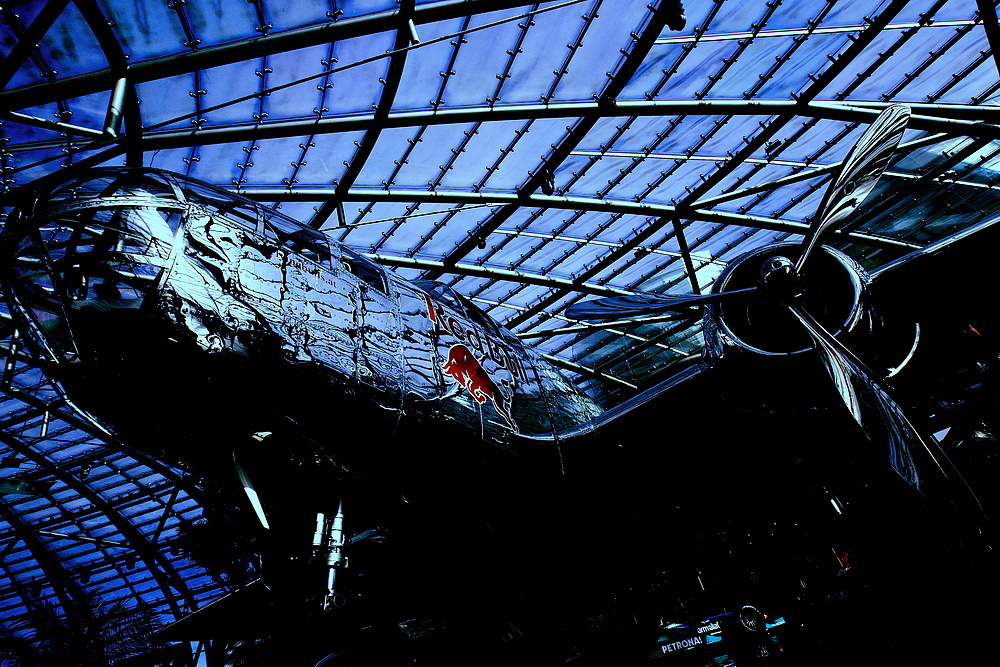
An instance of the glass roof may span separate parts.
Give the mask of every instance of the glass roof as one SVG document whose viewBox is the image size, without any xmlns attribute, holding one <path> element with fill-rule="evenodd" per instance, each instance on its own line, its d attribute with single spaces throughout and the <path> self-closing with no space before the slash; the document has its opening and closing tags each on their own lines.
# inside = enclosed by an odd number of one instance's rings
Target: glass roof
<svg viewBox="0 0 1000 667">
<path fill-rule="evenodd" d="M 219 1 L 23 0 L 0 5 L 0 38 L 5 58 L 0 67 L 0 165 L 6 197 L 48 175 L 99 165 L 144 165 L 179 172 L 241 193 L 276 208 L 412 279 L 431 278 L 449 284 L 561 366 L 593 395 L 611 404 L 700 358 L 700 320 L 674 319 L 610 326 L 574 321 L 561 313 L 580 299 L 629 293 L 706 291 L 731 259 L 764 243 L 801 238 L 836 167 L 876 114 L 889 103 L 908 103 L 913 114 L 900 148 L 876 191 L 833 243 L 870 269 L 1000 213 L 997 51 L 990 35 L 1000 34 L 993 3 L 970 0 L 802 0 L 689 2 L 682 20 L 674 2 L 443 0 L 223 0 Z M 43 492 L 0 496 L 0 547 L 5 585 L 0 590 L 0 617 L 16 616 L 28 595 L 64 603 L 87 578 L 111 593 L 144 600 L 171 618 L 218 596 L 224 588 L 169 548 L 180 525 L 200 517 L 198 480 L 140 456 L 94 425 L 82 421 L 39 370 L 22 361 L 16 336 L 5 329 L 0 448 L 5 474 L 52 486 Z"/>
</svg>

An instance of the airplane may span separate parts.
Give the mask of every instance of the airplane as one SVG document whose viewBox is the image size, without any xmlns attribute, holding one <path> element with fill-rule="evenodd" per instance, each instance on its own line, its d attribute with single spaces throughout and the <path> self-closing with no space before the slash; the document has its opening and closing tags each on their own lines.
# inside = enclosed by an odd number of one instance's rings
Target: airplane
<svg viewBox="0 0 1000 667">
<path fill-rule="evenodd" d="M 290 366 L 321 368 L 333 382 L 370 394 L 383 404 L 415 411 L 442 410 L 448 418 L 480 428 L 487 440 L 508 447 L 509 433 L 535 439 L 597 415 L 597 406 L 568 383 L 562 384 L 550 365 L 471 303 L 443 284 L 426 281 L 405 282 L 351 249 L 274 211 L 179 175 L 155 170 L 99 169 L 42 195 L 48 207 L 8 224 L 8 244 L 25 222 L 32 230 L 13 243 L 17 275 L 8 280 L 14 310 L 32 325 L 33 339 L 45 361 L 69 382 L 90 382 L 97 362 L 102 376 L 131 361 L 117 339 L 112 346 L 107 338 L 139 326 L 151 339 L 197 347 L 207 358 L 281 360 Z"/>
<path fill-rule="evenodd" d="M 852 421 L 868 436 L 880 465 L 919 497 L 959 505 L 972 524 L 982 525 L 980 505 L 937 441 L 921 435 L 892 396 L 886 375 L 903 364 L 913 343 L 888 336 L 869 295 L 879 283 L 890 283 L 893 268 L 919 265 L 957 240 L 952 238 L 906 257 L 871 275 L 843 253 L 825 244 L 873 190 L 906 129 L 909 108 L 893 104 L 878 116 L 844 161 L 801 243 L 778 243 L 750 251 L 732 262 L 705 295 L 636 294 L 575 304 L 565 314 L 577 320 L 611 320 L 673 312 L 704 313 L 705 360 L 608 409 L 581 391 L 543 357 L 453 289 L 439 282 L 403 280 L 362 254 L 277 211 L 212 185 L 155 168 L 97 167 L 19 194 L 0 237 L 1 285 L 15 327 L 37 363 L 62 385 L 71 404 L 133 446 L 209 478 L 227 477 L 242 488 L 262 529 L 273 530 L 269 517 L 284 500 L 283 516 L 302 511 L 301 504 L 325 503 L 311 533 L 312 556 L 325 558 L 322 606 L 327 610 L 343 603 L 336 575 L 345 565 L 344 511 L 330 497 L 369 485 L 432 495 L 435 508 L 478 494 L 489 497 L 497 516 L 510 501 L 497 490 L 516 485 L 524 513 L 545 494 L 549 477 L 584 469 L 584 489 L 593 495 L 624 432 L 641 433 L 627 421 L 652 419 L 685 403 L 679 396 L 719 368 L 729 380 L 756 382 L 774 369 L 820 363 Z M 846 345 L 891 358 L 872 368 Z M 780 382 L 771 399 L 783 400 L 799 391 Z M 681 444 L 656 460 L 680 457 Z M 645 449 L 626 459 L 641 467 Z M 822 486 L 839 513 L 843 504 Z M 493 482 L 475 488 L 486 474 Z"/>
</svg>

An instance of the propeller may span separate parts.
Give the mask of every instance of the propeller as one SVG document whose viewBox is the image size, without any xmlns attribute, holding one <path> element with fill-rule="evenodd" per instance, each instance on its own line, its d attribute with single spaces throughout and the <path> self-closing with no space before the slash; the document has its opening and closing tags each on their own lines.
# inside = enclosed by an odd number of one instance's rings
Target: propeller
<svg viewBox="0 0 1000 667">
<path fill-rule="evenodd" d="M 909 106 L 898 104 L 885 108 L 852 148 L 843 162 L 836 178 L 826 192 L 803 242 L 801 254 L 795 265 L 796 271 L 801 272 L 813 250 L 827 234 L 835 229 L 835 225 L 848 217 L 871 193 L 886 168 L 902 137 L 910 115 Z"/>
<path fill-rule="evenodd" d="M 931 488 L 948 488 L 951 498 L 966 497 L 965 506 L 980 514 L 983 510 L 963 479 L 935 440 L 922 437 L 890 395 L 884 383 L 809 312 L 809 284 L 802 279 L 823 241 L 839 229 L 850 215 L 872 192 L 902 138 L 910 113 L 907 105 L 892 105 L 883 110 L 848 153 L 837 175 L 828 188 L 799 248 L 790 247 L 794 260 L 773 252 L 764 253 L 757 286 L 714 292 L 704 295 L 666 295 L 642 293 L 605 298 L 574 305 L 566 311 L 570 317 L 589 320 L 647 316 L 747 298 L 752 294 L 770 306 L 763 311 L 778 325 L 781 313 L 791 313 L 786 324 L 804 331 L 848 412 L 875 445 L 886 449 L 891 467 L 913 488 L 925 497 Z"/>
<path fill-rule="evenodd" d="M 951 487 L 952 495 L 965 495 L 976 510 L 982 513 L 982 507 L 960 474 L 935 441 L 923 438 L 906 416 L 903 410 L 890 396 L 886 387 L 866 365 L 802 308 L 793 305 L 788 308 L 810 337 L 825 369 L 849 413 L 871 440 L 881 442 L 887 446 L 890 465 L 909 485 L 923 495 L 927 495 L 929 485 L 942 481 Z M 928 479 L 924 471 L 937 473 L 934 478 Z"/>
<path fill-rule="evenodd" d="M 871 442 L 886 449 L 891 467 L 914 489 L 925 498 L 935 497 L 954 504 L 958 512 L 975 523 L 985 516 L 985 511 L 975 493 L 936 440 L 922 436 L 909 420 L 900 405 L 893 400 L 885 384 L 860 360 L 802 309 L 790 305 L 791 311 L 812 339 L 821 361 L 848 410 Z"/>
<path fill-rule="evenodd" d="M 787 293 L 792 282 L 796 283 L 814 250 L 871 193 L 888 164 L 903 135 L 909 116 L 909 107 L 905 105 L 892 105 L 883 110 L 850 151 L 842 164 L 837 176 L 828 188 L 801 245 L 802 249 L 796 262 L 787 261 L 780 267 L 762 267 L 762 284 L 770 281 L 783 284 L 779 292 L 784 300 L 800 295 Z M 737 290 L 714 292 L 708 294 L 672 295 L 645 293 L 608 297 L 571 305 L 566 311 L 567 316 L 582 320 L 601 320 L 658 315 L 667 312 L 683 311 L 690 308 L 748 296 L 758 288 L 751 287 Z"/>
</svg>

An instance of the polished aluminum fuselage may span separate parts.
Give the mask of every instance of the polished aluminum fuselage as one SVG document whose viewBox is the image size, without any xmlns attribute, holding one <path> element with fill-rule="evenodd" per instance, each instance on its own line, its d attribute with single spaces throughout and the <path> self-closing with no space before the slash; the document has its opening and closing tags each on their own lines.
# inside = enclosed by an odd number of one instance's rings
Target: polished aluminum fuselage
<svg viewBox="0 0 1000 667">
<path fill-rule="evenodd" d="M 28 337 L 56 375 L 80 393 L 99 391 L 109 404 L 133 390 L 107 380 L 105 375 L 125 374 L 135 382 L 147 366 L 151 386 L 167 376 L 213 368 L 239 368 L 240 382 L 229 393 L 261 398 L 242 402 L 265 407 L 269 391 L 277 404 L 305 405 L 336 414 L 339 406 L 364 402 L 378 409 L 465 426 L 470 436 L 506 447 L 557 438 L 559 433 L 588 422 L 602 411 L 536 353 L 462 297 L 440 283 L 404 281 L 358 253 L 278 213 L 221 190 L 179 176 L 151 170 L 110 170 L 40 195 L 4 233 L 4 248 L 12 263 L 3 281 L 12 314 L 30 329 Z M 130 414 L 128 420 L 170 419 L 161 406 L 151 406 L 148 415 Z M 209 373 L 223 386 L 222 369 Z M 175 360 L 165 367 L 155 366 L 166 357 Z M 191 376 L 191 385 L 210 381 Z M 207 416 L 213 406 L 200 406 Z M 342 421 L 357 415 L 339 414 Z"/>
</svg>

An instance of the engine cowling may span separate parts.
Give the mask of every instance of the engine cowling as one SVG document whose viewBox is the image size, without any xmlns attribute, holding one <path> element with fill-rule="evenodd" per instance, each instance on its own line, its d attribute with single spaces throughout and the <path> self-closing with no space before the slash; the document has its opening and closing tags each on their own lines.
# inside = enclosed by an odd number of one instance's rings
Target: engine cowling
<svg viewBox="0 0 1000 667">
<path fill-rule="evenodd" d="M 714 284 L 712 292 L 726 292 L 754 287 L 761 287 L 745 299 L 732 299 L 706 306 L 705 325 L 706 341 L 709 357 L 717 359 L 732 351 L 742 351 L 765 356 L 783 356 L 799 354 L 812 349 L 811 339 L 789 312 L 788 304 L 802 305 L 834 336 L 853 331 L 864 323 L 871 324 L 871 314 L 866 301 L 866 286 L 870 279 L 866 271 L 844 253 L 824 245 L 817 249 L 810 260 L 807 272 L 796 276 L 791 266 L 800 251 L 798 243 L 778 243 L 758 248 L 739 257 L 730 263 Z"/>
</svg>

